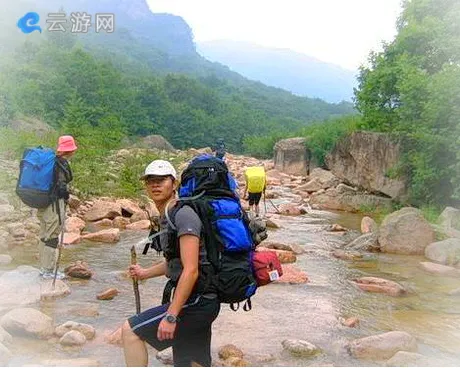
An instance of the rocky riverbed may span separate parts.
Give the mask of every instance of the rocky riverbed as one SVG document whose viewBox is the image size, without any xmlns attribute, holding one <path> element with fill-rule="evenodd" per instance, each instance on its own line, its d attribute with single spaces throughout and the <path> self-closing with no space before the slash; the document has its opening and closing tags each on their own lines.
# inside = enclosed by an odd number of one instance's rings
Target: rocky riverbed
<svg viewBox="0 0 460 368">
<path fill-rule="evenodd" d="M 356 211 L 364 202 L 386 207 L 389 199 L 375 196 L 347 186 L 327 171 L 315 168 L 308 177 L 284 174 L 274 169 L 272 162 L 265 161 L 269 176 L 266 209 L 262 211 L 270 227 L 269 237 L 260 247 L 275 249 L 283 264 L 284 274 L 280 281 L 261 288 L 253 299 L 253 310 L 233 312 L 226 304 L 214 326 L 213 355 L 216 363 L 231 366 L 257 365 L 294 366 L 343 366 L 385 365 L 393 366 L 438 365 L 459 366 L 458 346 L 460 339 L 460 278 L 460 246 L 455 227 L 458 210 L 446 209 L 438 226 L 429 225 L 417 209 L 406 208 L 391 214 L 380 225 L 368 217 L 346 211 Z M 33 211 L 18 204 L 10 193 L 3 193 L 0 199 L 0 364 L 14 366 L 36 365 L 53 366 L 124 366 L 117 328 L 135 309 L 131 283 L 124 271 L 129 263 L 129 249 L 135 243 L 140 255 L 149 223 L 146 211 L 151 215 L 157 213 L 153 205 L 125 199 L 99 198 L 84 201 L 74 196 L 70 201 L 62 263 L 69 277 L 52 288 L 49 281 L 40 281 L 37 268 L 38 223 Z M 143 309 L 160 302 L 164 279 L 141 282 L 140 289 Z M 259 164 L 256 159 L 229 155 L 229 167 L 241 183 L 244 166 Z M 150 364 L 156 366 L 171 363 L 168 350 L 156 356 L 152 349 Z M 139 256 L 139 262 L 144 265 L 156 260 L 156 255 Z"/>
</svg>

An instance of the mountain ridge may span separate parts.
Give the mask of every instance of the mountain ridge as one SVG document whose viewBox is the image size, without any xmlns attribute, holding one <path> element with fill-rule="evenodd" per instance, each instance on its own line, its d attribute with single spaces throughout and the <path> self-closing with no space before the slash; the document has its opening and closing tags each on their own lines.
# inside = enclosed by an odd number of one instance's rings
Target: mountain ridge
<svg viewBox="0 0 460 368">
<path fill-rule="evenodd" d="M 209 60 L 221 63 L 228 66 L 232 70 L 250 79 L 259 81 L 268 85 L 281 88 L 300 96 L 323 99 L 329 102 L 351 101 L 353 94 L 353 89 L 356 85 L 355 75 L 358 71 L 349 70 L 338 65 L 322 61 L 312 56 L 286 48 L 267 47 L 244 41 L 224 40 L 213 40 L 215 41 L 197 42 L 197 52 Z"/>
</svg>

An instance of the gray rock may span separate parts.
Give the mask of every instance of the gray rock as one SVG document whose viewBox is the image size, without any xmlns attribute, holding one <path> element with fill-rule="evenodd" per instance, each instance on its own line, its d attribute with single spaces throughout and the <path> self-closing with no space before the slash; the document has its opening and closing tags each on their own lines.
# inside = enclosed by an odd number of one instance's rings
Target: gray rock
<svg viewBox="0 0 460 368">
<path fill-rule="evenodd" d="M 165 138 L 160 135 L 152 135 L 142 138 L 136 145 L 137 147 L 162 150 L 172 152 L 176 150 L 175 149 Z M 121 156 L 125 155 L 126 157 L 126 152 L 122 155 L 119 153 Z"/>
<path fill-rule="evenodd" d="M 28 266 L 19 266 L 14 270 L 5 272 L 0 275 L 0 295 L 2 296 L 0 299 L 0 310 L 5 309 L 17 308 L 19 306 L 25 306 L 37 303 L 40 301 L 41 293 L 41 287 L 38 269 Z"/>
<path fill-rule="evenodd" d="M 417 353 L 402 351 L 398 351 L 394 356 L 387 361 L 385 365 L 388 367 L 416 367 L 425 366 L 423 367 L 430 366 L 439 366 L 439 363 L 437 363 L 431 359 L 427 357 Z"/>
<path fill-rule="evenodd" d="M 298 138 L 291 138 L 282 140 L 276 143 L 274 149 L 275 152 L 274 157 L 275 169 L 285 173 L 297 175 L 307 175 L 309 170 L 309 163 L 308 158 L 309 156 L 306 145 L 306 139 L 302 137 Z"/>
<path fill-rule="evenodd" d="M 283 348 L 293 355 L 301 357 L 308 357 L 313 356 L 320 353 L 320 349 L 314 345 L 308 342 L 303 340 L 287 339 L 282 342 Z"/>
<path fill-rule="evenodd" d="M 427 246 L 435 241 L 435 233 L 433 229 L 423 216 L 421 211 L 414 208 L 407 207 L 386 216 L 380 227 L 378 239 L 382 252 L 388 253 L 412 255 L 419 255 L 423 254 Z"/>
<path fill-rule="evenodd" d="M 354 250 L 357 251 L 377 251 L 381 248 L 380 247 L 378 240 L 378 234 L 376 233 L 367 233 L 360 236 L 356 239 L 354 240 L 350 243 L 346 245 L 346 249 Z"/>
<path fill-rule="evenodd" d="M 54 331 L 52 318 L 33 308 L 19 308 L 11 310 L 0 319 L 0 325 L 7 331 L 14 336 L 15 335 L 23 335 L 42 339 L 46 339 L 53 335 Z"/>
<path fill-rule="evenodd" d="M 55 331 L 55 334 L 60 337 L 64 336 L 67 332 L 72 331 L 78 331 L 83 334 L 86 338 L 87 340 L 91 340 L 95 337 L 96 331 L 94 327 L 90 325 L 71 321 L 68 321 L 63 324 L 57 327 Z"/>
<path fill-rule="evenodd" d="M 420 264 L 421 268 L 428 272 L 439 275 L 456 277 L 454 276 L 460 276 L 460 270 L 456 268 L 449 266 L 444 265 L 430 262 L 420 262 Z"/>
<path fill-rule="evenodd" d="M 41 297 L 40 295 L 41 300 L 48 300 L 69 295 L 71 291 L 68 285 L 62 280 L 56 280 L 54 287 L 52 285 L 53 280 L 43 280 L 41 287 Z"/>
<path fill-rule="evenodd" d="M 439 217 L 438 222 L 442 227 L 447 228 L 452 228 L 458 230 L 460 230 L 460 210 L 452 207 L 446 207 Z"/>
<path fill-rule="evenodd" d="M 63 335 L 59 341 L 60 344 L 66 346 L 80 346 L 85 344 L 86 343 L 86 339 L 85 335 L 80 332 L 75 330 L 71 330 Z"/>
<path fill-rule="evenodd" d="M 417 352 L 417 343 L 414 337 L 407 333 L 402 331 L 392 331 L 381 334 L 358 339 L 353 341 L 346 346 L 351 355 L 359 359 L 378 360 L 382 360 L 391 358 L 399 351 Z"/>
<path fill-rule="evenodd" d="M 455 266 L 460 263 L 460 239 L 452 238 L 433 243 L 427 246 L 425 250 L 425 256 L 429 259 L 435 262 L 440 263 L 444 265 Z"/>
<path fill-rule="evenodd" d="M 401 176 L 397 177 L 388 176 L 388 172 L 394 169 L 399 164 L 401 152 L 399 143 L 393 140 L 388 134 L 369 132 L 355 132 L 350 135 L 343 138 L 336 144 L 331 153 L 326 156 L 326 163 L 331 172 L 343 181 L 349 182 L 353 185 L 361 187 L 369 191 L 383 193 L 392 198 L 401 198 L 405 196 L 407 191 L 407 179 Z"/>
<path fill-rule="evenodd" d="M 306 188 L 302 190 L 311 191 L 316 191 L 311 189 L 321 190 L 319 189 L 327 189 L 331 187 L 334 187 L 340 184 L 340 179 L 338 178 L 330 171 L 319 168 L 316 168 L 311 171 L 310 176 L 311 181 L 302 187 L 306 186 L 310 183 L 313 185 L 310 190 Z"/>
<path fill-rule="evenodd" d="M 363 234 L 368 233 L 373 233 L 378 231 L 378 226 L 376 222 L 371 218 L 367 216 L 366 216 L 362 218 L 361 225 L 361 231 Z"/>
</svg>

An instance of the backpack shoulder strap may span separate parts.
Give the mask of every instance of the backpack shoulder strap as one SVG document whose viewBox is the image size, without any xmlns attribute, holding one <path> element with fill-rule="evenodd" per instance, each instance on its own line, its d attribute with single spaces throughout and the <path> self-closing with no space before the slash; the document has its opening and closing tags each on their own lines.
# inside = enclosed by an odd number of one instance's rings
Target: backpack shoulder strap
<svg viewBox="0 0 460 368">
<path fill-rule="evenodd" d="M 63 173 L 65 177 L 66 183 L 68 183 L 73 180 L 73 177 L 71 169 L 69 164 L 67 161 L 63 162 L 56 156 L 55 161 L 55 165 L 56 171 L 59 170 Z"/>
</svg>

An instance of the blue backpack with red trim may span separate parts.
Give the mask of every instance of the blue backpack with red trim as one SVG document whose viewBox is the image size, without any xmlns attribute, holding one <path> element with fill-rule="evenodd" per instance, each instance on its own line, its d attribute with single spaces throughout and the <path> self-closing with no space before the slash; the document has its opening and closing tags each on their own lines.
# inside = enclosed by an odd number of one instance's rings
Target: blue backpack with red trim
<svg viewBox="0 0 460 368">
<path fill-rule="evenodd" d="M 257 286 L 252 265 L 252 258 L 255 246 L 246 212 L 242 208 L 238 195 L 236 194 L 237 184 L 234 178 L 230 174 L 226 165 L 222 160 L 207 154 L 196 157 L 182 173 L 179 191 L 179 206 L 188 205 L 197 213 L 203 224 L 203 234 L 208 260 L 211 264 L 214 272 L 212 281 L 221 302 L 231 304 L 232 309 L 236 310 L 239 303 L 245 301 L 243 310 L 251 310 L 250 298 L 255 294 Z"/>
</svg>

